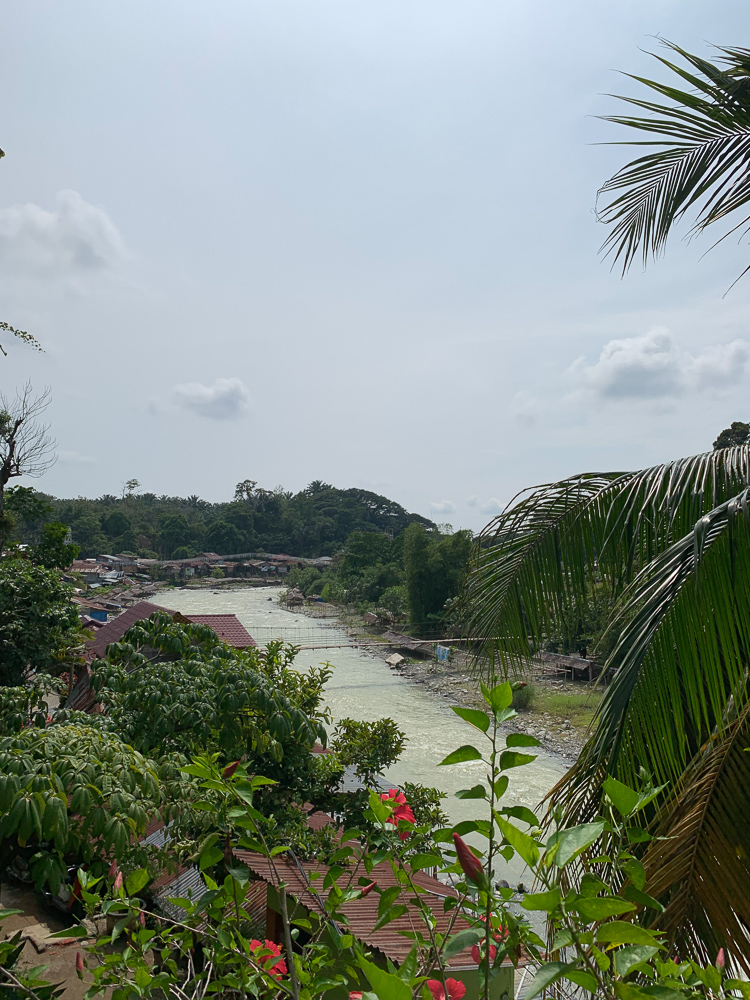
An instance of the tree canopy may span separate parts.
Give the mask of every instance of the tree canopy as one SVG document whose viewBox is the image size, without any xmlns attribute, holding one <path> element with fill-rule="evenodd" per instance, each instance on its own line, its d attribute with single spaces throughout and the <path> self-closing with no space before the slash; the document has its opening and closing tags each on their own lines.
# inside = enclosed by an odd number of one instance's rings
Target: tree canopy
<svg viewBox="0 0 750 1000">
<path fill-rule="evenodd" d="M 408 513 L 400 504 L 366 490 L 337 488 L 317 481 L 295 495 L 282 489 L 265 490 L 249 480 L 238 484 L 234 500 L 212 504 L 194 495 L 186 498 L 127 492 L 122 496 L 106 495 L 97 499 L 44 497 L 51 507 L 49 518 L 71 527 L 73 543 L 80 545 L 83 557 L 93 557 L 108 552 L 131 551 L 145 558 L 189 556 L 204 551 L 215 551 L 223 555 L 248 552 L 278 552 L 311 557 L 336 553 L 355 530 L 396 537 L 413 521 L 431 528 L 433 523 L 420 515 Z M 19 530 L 20 541 L 34 541 L 34 527 L 22 525 Z"/>
</svg>

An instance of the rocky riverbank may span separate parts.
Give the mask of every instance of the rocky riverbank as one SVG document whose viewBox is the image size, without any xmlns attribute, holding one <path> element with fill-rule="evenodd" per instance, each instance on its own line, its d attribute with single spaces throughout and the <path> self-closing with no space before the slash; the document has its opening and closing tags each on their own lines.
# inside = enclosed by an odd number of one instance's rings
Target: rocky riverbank
<svg viewBox="0 0 750 1000">
<path fill-rule="evenodd" d="M 525 679 L 533 690 L 534 697 L 529 707 L 519 713 L 509 726 L 509 731 L 520 731 L 536 737 L 545 749 L 562 757 L 570 764 L 576 761 L 587 738 L 589 719 L 600 697 L 599 691 L 588 684 L 561 679 L 544 663 L 535 663 Z M 478 678 L 473 669 L 471 656 L 456 651 L 449 662 L 439 662 L 432 658 L 405 657 L 399 665 L 390 667 L 412 683 L 426 687 L 433 694 L 461 707 L 478 708 L 483 705 Z M 352 640 L 387 662 L 394 652 L 402 652 L 385 641 L 379 630 L 367 626 L 354 610 L 318 602 L 295 607 L 295 612 L 309 617 L 335 620 L 349 635 Z"/>
</svg>

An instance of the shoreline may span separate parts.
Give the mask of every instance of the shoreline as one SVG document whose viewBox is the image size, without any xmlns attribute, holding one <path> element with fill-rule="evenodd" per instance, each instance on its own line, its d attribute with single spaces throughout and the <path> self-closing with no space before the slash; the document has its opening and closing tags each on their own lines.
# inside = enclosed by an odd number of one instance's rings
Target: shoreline
<svg viewBox="0 0 750 1000">
<path fill-rule="evenodd" d="M 424 686 L 436 697 L 466 708 L 483 708 L 484 704 L 479 687 L 479 681 L 472 671 L 472 657 L 460 652 L 451 661 L 442 663 L 430 658 L 406 658 L 398 667 L 388 666 L 395 673 L 414 684 Z M 559 758 L 569 767 L 576 763 L 587 738 L 587 730 L 573 725 L 569 720 L 562 720 L 553 713 L 521 709 L 511 724 L 504 726 L 503 730 L 526 733 L 537 738 L 545 751 Z M 367 629 L 360 616 L 337 605 L 315 603 L 295 606 L 293 611 L 312 619 L 324 619 L 334 622 L 348 634 L 353 643 L 385 662 L 398 648 L 385 642 L 378 642 L 379 633 Z M 544 687 L 556 693 L 580 692 L 581 686 L 550 678 L 540 663 L 528 676 L 528 681 L 538 688 Z"/>
</svg>

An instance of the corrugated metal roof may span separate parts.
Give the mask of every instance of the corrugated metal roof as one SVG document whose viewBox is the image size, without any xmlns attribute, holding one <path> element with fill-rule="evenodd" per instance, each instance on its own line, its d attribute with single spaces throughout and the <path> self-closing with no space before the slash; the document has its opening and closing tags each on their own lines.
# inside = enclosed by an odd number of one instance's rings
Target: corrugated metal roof
<svg viewBox="0 0 750 1000">
<path fill-rule="evenodd" d="M 189 868 L 178 868 L 177 873 L 163 876 L 155 881 L 151 887 L 154 892 L 156 901 L 164 913 L 176 920 L 182 920 L 186 916 L 183 908 L 169 901 L 169 897 L 183 897 L 196 901 L 206 892 L 207 888 L 200 871 L 196 865 Z"/>
<path fill-rule="evenodd" d="M 394 902 L 405 904 L 408 908 L 407 912 L 377 931 L 373 929 L 378 919 L 378 908 L 380 897 L 376 892 L 344 904 L 342 908 L 349 921 L 349 930 L 355 937 L 378 950 L 399 965 L 408 954 L 413 942 L 400 933 L 413 931 L 415 922 L 421 923 L 410 900 L 414 895 L 407 887 Z M 264 881 L 273 886 L 285 883 L 289 894 L 312 912 L 322 913 L 322 901 L 327 894 L 323 887 L 323 877 L 328 871 L 327 866 L 314 862 L 304 861 L 296 862 L 287 856 L 277 856 L 272 862 L 260 854 L 236 849 L 233 855 Z M 443 909 L 444 900 L 449 896 L 457 897 L 457 891 L 422 872 L 412 872 L 412 880 L 423 891 L 422 898 L 433 912 L 437 931 L 445 934 L 450 927 L 453 934 L 470 926 L 467 921 L 451 912 L 446 914 Z M 357 886 L 359 875 L 377 883 L 382 890 L 399 884 L 389 864 L 385 861 L 373 868 L 372 874 L 368 876 L 363 868 L 353 880 L 353 885 Z M 478 968 L 471 956 L 469 948 L 449 960 L 447 964 L 452 970 Z M 319 874 L 321 878 L 311 881 L 312 874 Z M 339 879 L 343 888 L 346 876 Z"/>
<path fill-rule="evenodd" d="M 258 646 L 256 642 L 234 614 L 192 614 L 183 616 L 194 623 L 207 625 L 212 628 L 220 640 L 235 648 L 241 649 Z"/>
<path fill-rule="evenodd" d="M 86 644 L 89 653 L 92 659 L 96 657 L 103 657 L 107 646 L 111 643 L 119 641 L 131 626 L 157 612 L 165 612 L 173 616 L 177 612 L 146 601 L 140 601 L 123 612 L 104 627 L 98 631 L 94 639 Z"/>
</svg>

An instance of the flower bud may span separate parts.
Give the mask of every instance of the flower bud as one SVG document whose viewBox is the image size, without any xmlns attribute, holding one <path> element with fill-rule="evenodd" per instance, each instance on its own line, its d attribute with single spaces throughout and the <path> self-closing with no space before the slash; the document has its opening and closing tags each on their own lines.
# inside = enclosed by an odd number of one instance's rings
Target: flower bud
<svg viewBox="0 0 750 1000">
<path fill-rule="evenodd" d="M 84 965 L 83 958 L 80 952 L 76 952 L 76 972 L 80 979 L 81 978 L 84 970 Z"/>
<path fill-rule="evenodd" d="M 232 777 L 239 765 L 239 760 L 238 760 L 230 764 L 225 767 L 222 773 L 222 778 L 226 780 Z"/>
<path fill-rule="evenodd" d="M 459 864 L 467 878 L 477 884 L 483 881 L 484 877 L 484 872 L 480 862 L 460 836 L 454 832 L 453 838 Z"/>
<path fill-rule="evenodd" d="M 722 947 L 718 952 L 715 964 L 718 969 L 721 970 L 725 967 L 725 953 Z"/>
<path fill-rule="evenodd" d="M 115 879 L 114 884 L 114 889 L 117 890 L 121 889 L 123 885 L 123 876 L 121 871 L 119 871 Z"/>
<path fill-rule="evenodd" d="M 368 895 L 376 888 L 377 884 L 374 880 L 372 882 L 362 888 L 360 895 L 360 897 L 364 897 Z"/>
</svg>

